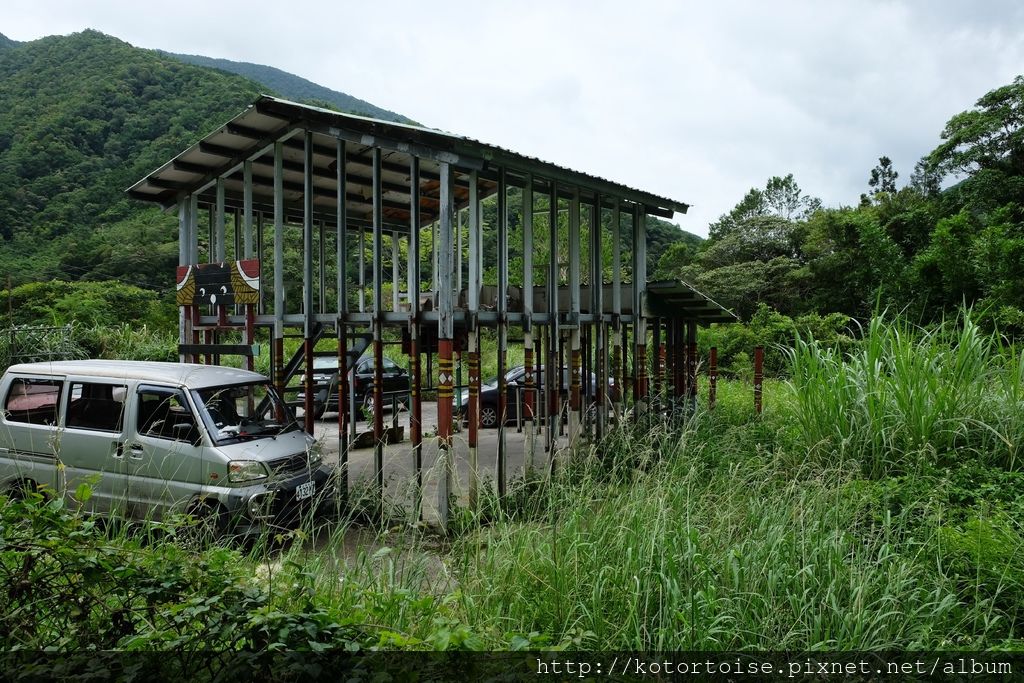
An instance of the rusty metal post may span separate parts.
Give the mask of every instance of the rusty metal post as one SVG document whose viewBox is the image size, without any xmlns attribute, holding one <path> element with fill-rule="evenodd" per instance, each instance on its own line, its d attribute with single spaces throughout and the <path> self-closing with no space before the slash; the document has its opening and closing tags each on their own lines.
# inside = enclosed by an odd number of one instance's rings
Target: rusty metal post
<svg viewBox="0 0 1024 683">
<path fill-rule="evenodd" d="M 760 415 L 762 411 L 763 368 L 763 356 L 764 352 L 763 347 L 757 346 L 754 350 L 754 402 L 756 414 Z"/>
<path fill-rule="evenodd" d="M 715 407 L 717 396 L 717 378 L 718 374 L 717 357 L 717 347 L 711 347 L 709 354 L 709 369 L 708 408 L 712 411 Z"/>
</svg>

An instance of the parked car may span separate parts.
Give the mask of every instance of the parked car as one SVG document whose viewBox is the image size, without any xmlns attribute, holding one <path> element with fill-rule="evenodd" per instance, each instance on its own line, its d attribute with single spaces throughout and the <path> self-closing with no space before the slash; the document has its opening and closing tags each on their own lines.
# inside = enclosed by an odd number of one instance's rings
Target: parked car
<svg viewBox="0 0 1024 683">
<path fill-rule="evenodd" d="M 338 386 L 339 374 L 339 361 L 336 355 L 314 355 L 314 418 L 319 419 L 328 411 L 337 412 L 339 408 Z M 365 419 L 373 419 L 373 389 L 375 365 L 373 355 L 363 355 L 349 371 L 349 381 L 354 393 L 354 404 L 360 408 Z M 392 405 L 392 397 L 396 397 L 400 405 L 407 408 L 410 403 L 410 378 L 408 372 L 389 358 L 384 356 L 382 366 L 383 389 L 384 395 L 384 410 L 390 409 Z M 305 392 L 299 392 L 297 402 L 302 403 L 305 399 Z M 346 399 L 340 404 L 349 407 Z"/>
<path fill-rule="evenodd" d="M 506 423 L 517 421 L 525 396 L 525 366 L 519 365 L 511 368 L 505 373 L 506 391 Z M 487 428 L 497 427 L 499 421 L 498 388 L 497 377 L 481 383 L 480 398 L 480 426 Z M 536 387 L 535 415 L 544 416 L 543 408 L 536 408 L 544 405 L 544 396 L 542 392 L 544 377 L 544 365 L 534 369 L 534 383 Z M 463 419 L 468 419 L 469 389 L 463 388 L 456 409 Z M 567 394 L 570 383 L 568 368 L 562 368 L 561 391 L 563 398 Z M 607 392 L 611 395 L 615 392 L 614 387 L 609 379 Z M 596 386 L 597 379 L 595 374 L 591 372 L 591 386 Z"/>
<path fill-rule="evenodd" d="M 0 380 L 0 489 L 15 492 L 34 490 L 66 498 L 89 513 L 160 521 L 177 511 L 203 518 L 214 532 L 248 532 L 283 520 L 329 491 L 329 475 L 314 439 L 302 431 L 268 379 L 256 373 L 217 366 L 147 362 L 85 360 L 12 365 Z M 91 485 L 91 495 L 74 501 L 81 484 Z"/>
</svg>

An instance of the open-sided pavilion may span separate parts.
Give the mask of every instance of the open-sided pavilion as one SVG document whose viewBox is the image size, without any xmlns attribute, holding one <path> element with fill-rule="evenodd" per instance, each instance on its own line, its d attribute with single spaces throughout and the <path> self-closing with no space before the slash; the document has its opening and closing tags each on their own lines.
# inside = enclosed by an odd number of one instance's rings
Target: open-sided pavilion
<svg viewBox="0 0 1024 683">
<path fill-rule="evenodd" d="M 499 401 L 505 401 L 504 379 L 509 343 L 522 343 L 526 373 L 522 396 L 528 449 L 532 454 L 539 434 L 550 448 L 563 421 L 552 417 L 567 409 L 569 439 L 585 434 L 599 439 L 628 406 L 671 410 L 696 400 L 696 326 L 735 320 L 733 315 L 682 282 L 647 283 L 646 216 L 670 217 L 687 211 L 687 204 L 463 137 L 423 127 L 362 117 L 263 96 L 240 114 L 130 187 L 129 196 L 177 211 L 179 219 L 180 348 L 183 359 L 214 358 L 224 352 L 249 356 L 258 337 L 268 339 L 274 379 L 283 392 L 293 374 L 304 374 L 306 428 L 313 431 L 313 350 L 324 337 L 337 337 L 341 396 L 348 395 L 347 370 L 369 343 L 375 360 L 373 431 L 379 464 L 384 442 L 382 360 L 387 327 L 401 328 L 411 376 L 410 443 L 417 454 L 423 441 L 421 355 L 437 355 L 438 443 L 450 443 L 453 420 L 454 358 L 465 352 L 468 365 L 470 460 L 476 457 L 480 386 L 481 329 L 495 329 Z M 211 299 L 194 278 L 216 264 L 233 263 L 234 298 Z M 339 411 L 339 435 L 342 466 L 355 425 L 350 412 Z M 301 282 L 289 282 L 286 243 L 301 252 Z M 541 386 L 534 385 L 535 366 L 570 367 L 568 388 L 561 385 L 560 373 L 543 373 Z M 496 481 L 501 493 L 505 485 L 503 431 L 498 440 Z M 285 338 L 302 336 L 302 349 L 291 358 L 285 355 Z M 218 345 L 231 330 L 244 335 L 245 344 Z M 653 388 L 646 351 L 649 340 L 655 345 Z M 484 200 L 495 218 L 484 225 Z"/>
</svg>

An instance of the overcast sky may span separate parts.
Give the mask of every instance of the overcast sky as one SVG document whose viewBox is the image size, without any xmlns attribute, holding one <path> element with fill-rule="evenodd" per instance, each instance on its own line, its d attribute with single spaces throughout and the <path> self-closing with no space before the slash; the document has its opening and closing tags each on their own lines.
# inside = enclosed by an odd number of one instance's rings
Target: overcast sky
<svg viewBox="0 0 1024 683">
<path fill-rule="evenodd" d="M 290 2 L 182 0 L 161 5 L 122 1 L 34 0 L 5 5 L 0 32 L 20 41 L 94 28 L 139 46 L 275 66 L 440 129 L 487 142 L 692 204 L 689 214 L 675 216 L 683 228 L 706 236 L 707 225 L 771 176 L 793 173 L 803 190 L 832 206 L 856 204 L 879 155 L 891 156 L 903 182 L 909 179 L 914 163 L 938 144 L 945 121 L 1024 70 L 1024 3 L 1016 0 L 818 1 L 687 2 L 666 0 L 517 0 L 513 2 Z"/>
</svg>

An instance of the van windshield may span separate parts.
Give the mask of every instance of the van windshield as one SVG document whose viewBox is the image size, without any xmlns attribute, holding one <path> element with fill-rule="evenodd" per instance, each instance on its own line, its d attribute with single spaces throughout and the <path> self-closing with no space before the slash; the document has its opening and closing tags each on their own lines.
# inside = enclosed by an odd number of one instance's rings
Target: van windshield
<svg viewBox="0 0 1024 683">
<path fill-rule="evenodd" d="M 299 428 L 298 424 L 290 410 L 280 398 L 269 381 L 253 383 L 211 387 L 192 392 L 202 418 L 217 445 L 245 440 L 276 436 Z"/>
</svg>

